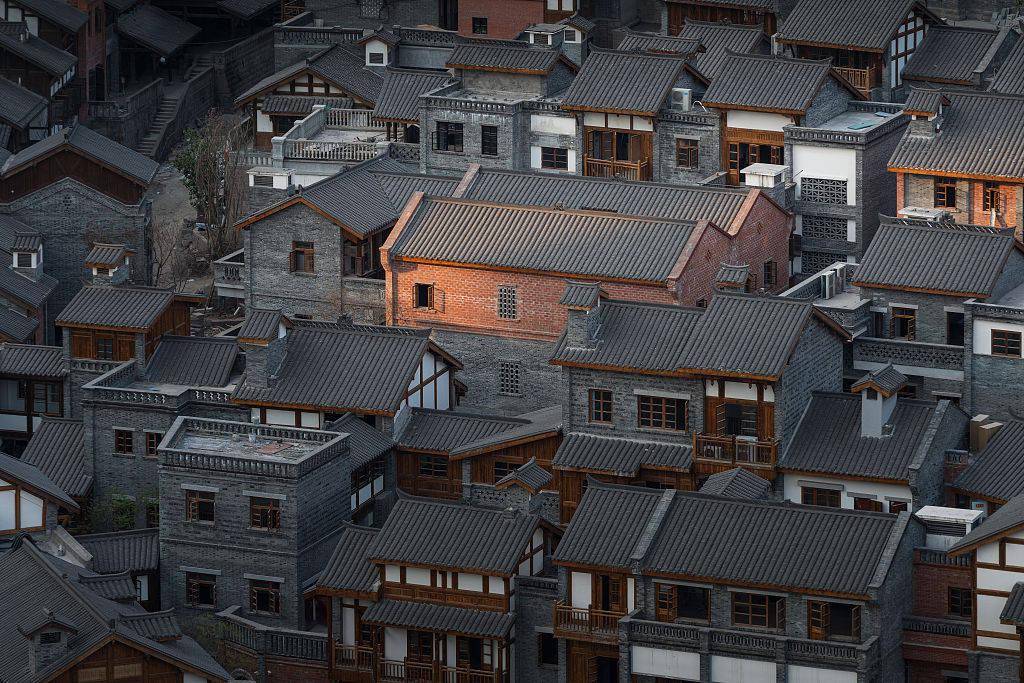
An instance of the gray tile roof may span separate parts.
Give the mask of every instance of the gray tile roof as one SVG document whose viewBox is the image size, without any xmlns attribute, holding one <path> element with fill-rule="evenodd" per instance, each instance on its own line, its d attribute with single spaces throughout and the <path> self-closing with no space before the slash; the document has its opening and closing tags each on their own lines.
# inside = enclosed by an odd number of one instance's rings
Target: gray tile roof
<svg viewBox="0 0 1024 683">
<path fill-rule="evenodd" d="M 1024 582 L 1016 582 L 1007 598 L 1000 616 L 1000 621 L 1005 624 L 1018 625 L 1024 625 Z"/>
<path fill-rule="evenodd" d="M 169 57 L 175 54 L 196 38 L 201 31 L 200 27 L 196 26 L 152 5 L 144 4 L 136 7 L 129 12 L 121 15 L 117 18 L 117 31 L 124 36 L 164 57 Z"/>
<path fill-rule="evenodd" d="M 400 600 L 382 600 L 371 605 L 364 613 L 362 618 L 365 623 L 400 627 L 445 633 L 454 633 L 476 636 L 503 638 L 508 636 L 515 622 L 515 614 L 481 610 L 476 610 Z"/>
<path fill-rule="evenodd" d="M 80 507 L 66 492 L 37 467 L 21 460 L 0 452 L 0 478 L 7 480 L 14 480 L 31 488 L 40 495 L 44 495 L 54 502 L 76 512 Z"/>
<path fill-rule="evenodd" d="M 663 282 L 671 276 L 703 229 L 692 222 L 661 220 L 604 213 L 531 207 L 502 206 L 482 202 L 425 197 L 410 219 L 404 225 L 390 252 L 393 257 L 414 261 L 418 259 L 504 268 L 514 268 L 576 276 L 597 276 L 651 282 Z"/>
<path fill-rule="evenodd" d="M 86 456 L 83 424 L 81 420 L 44 417 L 36 428 L 21 458 L 22 461 L 37 468 L 72 498 L 83 498 L 89 494 L 93 481 L 91 462 Z"/>
<path fill-rule="evenodd" d="M 725 471 L 714 473 L 707 478 L 698 491 L 702 494 L 728 498 L 747 499 L 761 499 L 766 497 L 771 488 L 770 482 L 740 467 Z"/>
<path fill-rule="evenodd" d="M 662 491 L 637 487 L 618 487 L 606 486 L 591 480 L 554 554 L 554 561 L 613 568 L 629 568 L 634 553 L 655 517 L 664 496 Z"/>
<path fill-rule="evenodd" d="M 51 379 L 61 379 L 67 376 L 68 370 L 63 361 L 63 350 L 60 346 L 26 345 L 4 343 L 0 345 L 0 375 L 7 377 L 17 376 L 46 378 Z"/>
<path fill-rule="evenodd" d="M 120 601 L 131 601 L 137 599 L 137 591 L 134 581 L 129 572 L 125 571 L 117 574 L 80 576 L 78 582 L 98 595 L 109 600 Z"/>
<path fill-rule="evenodd" d="M 345 523 L 334 550 L 315 583 L 317 588 L 360 593 L 369 593 L 373 591 L 378 580 L 376 567 L 369 560 L 369 550 L 380 529 L 359 526 Z"/>
<path fill-rule="evenodd" d="M 38 233 L 32 232 L 17 233 L 15 240 L 11 246 L 11 251 L 37 251 L 42 243 L 41 237 Z"/>
<path fill-rule="evenodd" d="M 589 34 L 596 28 L 596 24 L 589 19 L 575 12 L 574 14 L 561 20 L 559 23 L 576 28 L 585 34 Z"/>
<path fill-rule="evenodd" d="M 723 263 L 720 266 L 714 282 L 720 286 L 742 288 L 746 286 L 750 275 L 750 269 L 749 265 L 732 265 Z"/>
<path fill-rule="evenodd" d="M 141 330 L 148 328 L 164 310 L 170 306 L 174 298 L 173 291 L 159 289 L 136 287 L 116 287 L 97 285 L 82 287 L 56 319 L 56 325 L 77 326 L 102 326 Z"/>
<path fill-rule="evenodd" d="M 889 161 L 889 168 L 932 173 L 962 174 L 968 177 L 990 176 L 1017 180 L 1024 179 L 1024 97 L 993 93 L 955 92 L 944 92 L 951 104 L 944 108 L 941 129 L 932 137 L 914 134 L 909 128 L 904 134 Z"/>
<path fill-rule="evenodd" d="M 749 188 L 674 185 L 579 176 L 480 169 L 464 195 L 466 199 L 487 201 L 499 204 L 549 206 L 560 204 L 567 208 L 607 211 L 665 219 L 698 221 L 704 219 L 731 233 L 738 229 L 737 223 L 743 216 L 742 209 L 750 194 Z"/>
<path fill-rule="evenodd" d="M 956 489 L 987 498 L 1006 501 L 1024 493 L 1024 423 L 1010 420 L 1006 422 L 978 455 L 959 476 L 952 485 Z"/>
<path fill-rule="evenodd" d="M 182 631 L 172 608 L 164 611 L 142 613 L 122 616 L 120 622 L 133 629 L 141 636 L 158 641 L 176 640 L 182 636 Z"/>
<path fill-rule="evenodd" d="M 61 77 L 77 64 L 77 57 L 45 41 L 30 33 L 23 22 L 0 22 L 0 50 L 10 52 L 42 69 L 54 77 Z"/>
<path fill-rule="evenodd" d="M 64 29 L 71 34 L 76 34 L 86 23 L 89 15 L 74 6 L 60 0 L 18 0 L 18 5 L 22 6 L 34 13 Z"/>
<path fill-rule="evenodd" d="M 143 184 L 149 185 L 160 166 L 151 159 L 79 124 L 75 124 L 56 133 L 22 150 L 8 158 L 2 168 L 2 174 L 6 176 L 16 169 L 32 162 L 65 144 L 77 151 L 93 158 L 117 170 L 123 174 Z"/>
<path fill-rule="evenodd" d="M 362 49 L 354 45 L 335 45 L 312 56 L 282 69 L 256 83 L 235 100 L 235 105 L 238 106 L 262 94 L 272 95 L 271 89 L 278 84 L 291 79 L 305 71 L 323 78 L 365 102 L 372 104 L 376 102 L 383 80 L 382 76 L 375 71 L 366 67 Z"/>
<path fill-rule="evenodd" d="M 594 50 L 587 58 L 582 68 L 562 98 L 562 107 L 569 110 L 588 110 L 653 116 L 657 114 L 670 91 L 686 66 L 686 58 L 678 55 L 650 54 Z"/>
<path fill-rule="evenodd" d="M 706 106 L 727 108 L 731 106 L 759 110 L 783 111 L 801 114 L 806 112 L 831 74 L 830 60 L 815 60 L 793 59 L 769 55 L 739 54 L 729 51 L 722 60 L 716 77 L 706 92 L 702 101 Z"/>
<path fill-rule="evenodd" d="M 7 79 L 0 77 L 0 120 L 5 122 L 23 131 L 40 113 L 46 111 L 48 104 L 45 98 Z"/>
<path fill-rule="evenodd" d="M 567 470 L 614 474 L 618 476 L 631 477 L 638 475 L 642 467 L 688 471 L 692 460 L 692 447 L 687 443 L 671 443 L 640 440 L 634 437 L 627 438 L 578 433 L 570 433 L 565 436 L 552 461 L 552 467 L 557 470 Z"/>
<path fill-rule="evenodd" d="M 946 552 L 955 556 L 994 540 L 1001 536 L 1024 526 L 1024 495 L 1019 495 L 1012 498 L 993 513 L 978 526 L 950 547 Z"/>
<path fill-rule="evenodd" d="M 430 344 L 425 332 L 413 331 L 403 328 L 360 325 L 342 325 L 329 329 L 296 328 L 289 335 L 285 358 L 272 386 L 267 389 L 261 389 L 244 380 L 234 394 L 238 400 L 285 405 L 324 408 L 332 412 L 397 411 L 406 390 Z"/>
<path fill-rule="evenodd" d="M 261 107 L 261 112 L 269 114 L 309 115 L 316 105 L 325 105 L 335 108 L 348 108 L 352 106 L 351 98 L 304 95 L 279 95 L 275 94 L 264 97 Z"/>
<path fill-rule="evenodd" d="M 714 22 L 702 22 L 687 19 L 678 37 L 701 42 L 706 51 L 693 57 L 691 61 L 699 72 L 710 80 L 715 80 L 728 51 L 749 54 L 767 52 L 767 39 L 760 25 L 755 26 Z"/>
<path fill-rule="evenodd" d="M 917 80 L 950 83 L 970 84 L 983 73 L 990 63 L 994 47 L 1005 38 L 1006 34 L 995 29 L 937 25 L 930 29 L 922 45 L 915 50 L 905 67 L 903 74 L 903 80 Z"/>
<path fill-rule="evenodd" d="M 92 555 L 91 570 L 103 574 L 130 571 L 134 573 L 156 571 L 159 567 L 159 528 L 124 531 L 75 536 L 76 538 Z"/>
<path fill-rule="evenodd" d="M 1024 40 L 1018 40 L 1017 44 L 1006 57 L 1003 62 L 997 69 L 991 84 L 991 90 L 999 93 L 1015 95 L 1024 95 Z"/>
<path fill-rule="evenodd" d="M 590 309 L 597 305 L 602 296 L 602 291 L 600 283 L 596 282 L 585 282 L 569 280 L 558 303 L 573 308 L 581 308 Z"/>
<path fill-rule="evenodd" d="M 5 339 L 12 342 L 25 343 L 34 340 L 35 331 L 39 325 L 38 320 L 24 315 L 5 306 L 0 306 L 0 339 Z"/>
<path fill-rule="evenodd" d="M 515 512 L 475 507 L 459 503 L 406 497 L 397 501 L 369 550 L 369 556 L 375 562 L 456 568 L 471 572 L 509 575 L 515 571 L 539 521 L 538 517 Z"/>
<path fill-rule="evenodd" d="M 893 433 L 880 437 L 866 437 L 861 435 L 861 397 L 856 395 L 814 392 L 789 446 L 779 461 L 779 468 L 786 471 L 823 473 L 832 475 L 866 477 L 897 482 L 910 482 L 911 465 L 922 457 L 921 447 L 929 447 L 937 403 L 900 398 L 889 421 Z"/>
<path fill-rule="evenodd" d="M 548 74 L 560 59 L 564 61 L 561 51 L 553 48 L 534 46 L 524 42 L 477 39 L 464 42 L 457 45 L 448 59 L 446 66 L 450 68 L 533 74 Z"/>
<path fill-rule="evenodd" d="M 0 266 L 0 291 L 9 295 L 34 308 L 41 308 L 60 283 L 57 279 L 45 273 L 40 273 L 35 279 L 9 266 Z"/>
<path fill-rule="evenodd" d="M 493 415 L 483 415 L 417 408 L 413 409 L 408 423 L 397 442 L 398 447 L 406 449 L 430 451 L 440 453 L 447 453 L 466 444 L 470 444 L 480 439 L 512 430 L 516 427 L 528 424 L 526 420 Z"/>
<path fill-rule="evenodd" d="M 629 52 L 662 52 L 691 56 L 703 48 L 699 40 L 649 33 L 638 32 L 626 29 L 624 36 L 616 47 L 616 51 Z"/>
<path fill-rule="evenodd" d="M 498 488 L 514 485 L 521 485 L 534 492 L 538 491 L 551 483 L 553 479 L 552 474 L 536 462 L 536 458 L 531 458 L 526 463 L 503 477 L 494 484 Z"/>
<path fill-rule="evenodd" d="M 927 114 L 929 115 L 938 114 L 944 105 L 948 103 L 948 99 L 941 90 L 921 87 L 911 87 L 910 92 L 904 105 L 904 111 L 908 114 Z"/>
<path fill-rule="evenodd" d="M 0 249 L 10 253 L 20 234 L 32 233 L 32 229 L 27 225 L 9 214 L 0 214 Z"/>
<path fill-rule="evenodd" d="M 273 310 L 254 308 L 249 308 L 247 316 L 237 335 L 237 339 L 271 341 L 278 338 L 280 326 L 284 318 L 279 310 Z"/>
<path fill-rule="evenodd" d="M 117 244 L 102 244 L 98 243 L 93 245 L 85 259 L 85 265 L 88 267 L 94 266 L 105 267 L 116 267 L 122 265 L 127 254 L 127 249 L 125 245 Z"/>
<path fill-rule="evenodd" d="M 854 277 L 854 282 L 857 286 L 987 297 L 992 291 L 1015 246 L 1013 236 L 991 228 L 950 224 L 934 225 L 921 221 L 884 219 L 864 255 Z"/>
<path fill-rule="evenodd" d="M 781 41 L 877 51 L 885 50 L 901 25 L 912 9 L 935 19 L 924 7 L 924 3 L 917 0 L 864 0 L 837 3 L 831 0 L 799 0 L 778 30 Z"/>
<path fill-rule="evenodd" d="M 202 387 L 223 387 L 229 383 L 238 353 L 238 346 L 236 340 L 229 338 L 164 335 L 149 361 L 144 376 L 145 381 L 162 384 Z"/>
<path fill-rule="evenodd" d="M 908 378 L 895 368 L 895 366 L 890 362 L 879 368 L 871 371 L 851 386 L 851 391 L 856 394 L 861 388 L 874 387 L 887 397 L 895 394 L 908 382 Z"/>
<path fill-rule="evenodd" d="M 277 0 L 218 0 L 217 7 L 232 15 L 244 19 L 251 19 L 264 12 L 278 5 Z"/>
<path fill-rule="evenodd" d="M 351 469 L 356 469 L 376 459 L 391 450 L 394 445 L 391 439 L 354 414 L 347 414 L 327 426 L 330 432 L 348 433 L 349 461 Z"/>
<path fill-rule="evenodd" d="M 420 96 L 437 89 L 452 81 L 447 72 L 436 73 L 419 70 L 388 68 L 385 72 L 384 79 L 376 105 L 373 111 L 374 116 L 382 119 L 419 122 L 419 100 Z"/>
</svg>

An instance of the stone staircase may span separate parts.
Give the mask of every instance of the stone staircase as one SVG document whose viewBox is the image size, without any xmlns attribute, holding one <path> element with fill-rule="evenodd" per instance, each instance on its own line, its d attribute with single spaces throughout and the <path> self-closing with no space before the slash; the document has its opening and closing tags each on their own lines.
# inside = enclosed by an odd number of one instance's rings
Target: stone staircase
<svg viewBox="0 0 1024 683">
<path fill-rule="evenodd" d="M 135 150 L 153 159 L 156 153 L 167 124 L 174 118 L 178 100 L 178 96 L 165 94 L 155 115 L 145 135 L 140 141 Z"/>
<path fill-rule="evenodd" d="M 186 73 L 183 80 L 188 81 L 196 76 L 205 69 L 213 66 L 213 60 L 212 56 L 208 54 L 204 54 L 197 57 Z"/>
</svg>

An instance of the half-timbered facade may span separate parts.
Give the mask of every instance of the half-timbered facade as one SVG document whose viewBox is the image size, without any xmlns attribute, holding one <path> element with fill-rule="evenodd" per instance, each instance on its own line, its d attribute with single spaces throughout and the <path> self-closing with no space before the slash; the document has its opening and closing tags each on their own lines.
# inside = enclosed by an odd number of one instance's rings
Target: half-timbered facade
<svg viewBox="0 0 1024 683">
<path fill-rule="evenodd" d="M 42 534 L 58 526 L 59 509 L 78 513 L 79 505 L 45 474 L 36 467 L 0 452 L 0 537 L 10 538 L 19 534 Z"/>
<path fill-rule="evenodd" d="M 71 405 L 68 379 L 69 373 L 60 347 L 28 345 L 1 344 L 0 349 L 0 432 L 3 436 L 3 452 L 19 455 L 45 417 L 70 417 L 77 407 Z"/>
</svg>

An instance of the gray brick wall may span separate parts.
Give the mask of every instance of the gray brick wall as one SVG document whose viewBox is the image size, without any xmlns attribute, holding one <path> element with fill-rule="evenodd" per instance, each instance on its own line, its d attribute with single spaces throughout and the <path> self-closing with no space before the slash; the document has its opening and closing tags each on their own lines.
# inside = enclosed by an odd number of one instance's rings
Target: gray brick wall
<svg viewBox="0 0 1024 683">
<path fill-rule="evenodd" d="M 974 354 L 972 329 L 976 318 L 992 321 L 1005 321 L 1012 325 L 1024 324 L 1024 310 L 1008 308 L 995 308 L 965 304 L 965 327 L 968 332 L 965 336 L 964 361 L 964 390 L 963 405 L 969 415 L 987 414 L 996 419 L 1020 419 L 1024 414 L 1024 401 L 1020 389 L 1024 382 L 1024 363 L 1019 359 Z"/>
<path fill-rule="evenodd" d="M 721 170 L 721 138 L 719 126 L 720 120 L 716 114 L 705 117 L 706 123 L 683 122 L 662 118 L 656 122 L 654 180 L 666 183 L 695 183 L 707 178 Z M 698 166 L 694 168 L 677 167 L 676 141 L 681 138 L 696 139 L 698 143 Z"/>
<path fill-rule="evenodd" d="M 945 454 L 947 450 L 964 448 L 969 418 L 962 410 L 947 401 L 939 401 L 936 410 L 915 455 L 916 464 L 911 466 L 910 477 L 910 485 L 914 498 L 912 508 L 916 509 L 928 505 L 943 505 L 945 501 Z"/>
<path fill-rule="evenodd" d="M 558 597 L 558 582 L 554 579 L 530 578 L 516 583 L 515 626 L 516 639 L 515 650 L 515 660 L 516 680 L 540 683 L 555 683 L 560 680 L 560 671 L 558 667 L 545 667 L 539 665 L 540 658 L 539 645 L 540 633 L 551 633 L 553 629 L 553 607 Z"/>
<path fill-rule="evenodd" d="M 774 388 L 775 400 L 775 435 L 780 441 L 780 452 L 784 452 L 810 399 L 811 391 L 840 391 L 842 387 L 843 361 L 843 343 L 839 336 L 818 320 L 812 319 L 805 330 L 793 353 L 791 360 Z"/>
</svg>

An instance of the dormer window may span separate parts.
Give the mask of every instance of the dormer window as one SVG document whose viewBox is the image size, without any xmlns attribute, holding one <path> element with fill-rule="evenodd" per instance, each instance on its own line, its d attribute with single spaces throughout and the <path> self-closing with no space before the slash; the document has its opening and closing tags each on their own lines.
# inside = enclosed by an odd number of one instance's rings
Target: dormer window
<svg viewBox="0 0 1024 683">
<path fill-rule="evenodd" d="M 565 29 L 563 38 L 564 42 L 569 43 L 577 43 L 581 42 L 581 35 L 577 30 L 570 28 L 567 29 Z"/>
<path fill-rule="evenodd" d="M 541 33 L 531 33 L 532 44 L 543 45 L 551 45 L 551 37 L 549 34 Z"/>
<path fill-rule="evenodd" d="M 14 257 L 14 267 L 19 268 L 35 268 L 35 254 L 31 252 L 15 252 Z"/>
<path fill-rule="evenodd" d="M 40 644 L 57 644 L 61 642 L 62 635 L 60 631 L 53 631 L 51 632 L 44 632 L 40 634 L 39 639 Z"/>
<path fill-rule="evenodd" d="M 382 52 L 370 52 L 367 59 L 368 63 L 372 65 L 381 65 L 385 64 L 385 54 Z"/>
</svg>

